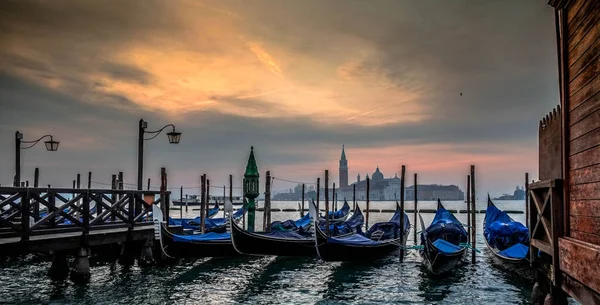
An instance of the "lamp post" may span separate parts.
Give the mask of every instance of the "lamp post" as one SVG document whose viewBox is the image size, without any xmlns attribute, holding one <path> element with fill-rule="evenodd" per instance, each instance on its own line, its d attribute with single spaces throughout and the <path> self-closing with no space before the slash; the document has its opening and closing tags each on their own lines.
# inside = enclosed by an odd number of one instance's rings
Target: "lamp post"
<svg viewBox="0 0 600 305">
<path fill-rule="evenodd" d="M 247 208 L 248 214 L 247 231 L 254 232 L 255 216 L 255 211 L 256 205 L 254 200 L 259 196 L 259 174 L 254 155 L 253 151 L 253 147 L 251 147 L 251 151 L 244 176 L 243 189 L 244 197 L 248 198 Z"/>
<path fill-rule="evenodd" d="M 164 129 L 168 127 L 172 127 L 172 131 L 167 133 L 168 139 L 170 144 L 178 144 L 180 140 L 181 136 L 181 132 L 177 132 L 175 129 L 175 125 L 171 124 L 166 125 L 160 129 L 156 131 L 146 131 L 147 126 L 147 122 L 140 118 L 139 124 L 138 153 L 138 178 L 137 189 L 142 191 L 143 179 L 143 157 L 144 141 L 151 140 L 158 136 Z M 148 138 L 144 138 L 144 134 L 152 134 L 154 135 Z"/>
<path fill-rule="evenodd" d="M 59 145 L 59 141 L 54 141 L 52 135 L 45 135 L 36 140 L 32 141 L 23 141 L 23 134 L 16 130 L 15 137 L 15 175 L 14 186 L 19 188 L 21 179 L 20 176 L 21 171 L 20 164 L 21 162 L 20 157 L 20 153 L 21 149 L 28 149 L 34 146 L 43 139 L 48 137 L 51 139 L 44 142 L 46 147 L 47 151 L 56 151 Z M 30 144 L 27 146 L 21 147 L 22 144 Z"/>
</svg>

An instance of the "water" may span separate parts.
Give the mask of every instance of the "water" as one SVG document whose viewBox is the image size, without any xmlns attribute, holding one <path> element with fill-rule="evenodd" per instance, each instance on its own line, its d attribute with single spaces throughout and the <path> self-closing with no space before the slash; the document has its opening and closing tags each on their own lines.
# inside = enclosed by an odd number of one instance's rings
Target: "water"
<svg viewBox="0 0 600 305">
<path fill-rule="evenodd" d="M 181 260 L 176 264 L 143 268 L 135 266 L 125 267 L 116 263 L 91 259 L 91 282 L 85 285 L 76 285 L 68 281 L 53 281 L 46 275 L 50 265 L 49 259 L 33 255 L 5 262 L 0 272 L 0 303 L 5 304 L 231 304 L 507 304 L 529 304 L 533 284 L 495 267 L 486 252 L 481 229 L 484 214 L 477 214 L 477 248 L 483 251 L 477 254 L 477 264 L 466 263 L 451 276 L 433 277 L 427 273 L 416 250 L 408 251 L 402 264 L 396 256 L 378 262 L 352 263 L 326 263 L 314 258 L 256 257 L 220 258 L 208 258 L 193 260 Z M 521 201 L 497 201 L 500 209 L 523 210 L 525 204 Z M 298 219 L 298 212 L 281 212 L 272 214 L 272 220 Z M 370 223 L 388 220 L 392 213 L 370 213 Z M 372 202 L 371 208 L 392 209 L 396 203 L 388 202 Z M 467 205 L 462 202 L 448 202 L 444 205 L 449 209 L 464 209 Z M 296 202 L 273 202 L 273 208 L 297 207 Z M 435 208 L 435 202 L 419 203 L 419 208 Z M 515 220 L 524 222 L 525 214 L 512 214 Z M 424 214 L 424 221 L 428 225 L 434 214 Z M 262 223 L 262 212 L 257 212 L 257 226 Z M 457 218 L 466 223 L 466 214 L 456 214 Z M 190 209 L 186 216 L 197 216 L 198 212 Z M 486 203 L 478 203 L 478 209 L 484 209 Z M 178 215 L 180 211 L 171 211 L 172 216 Z M 412 233 L 408 244 L 413 244 Z M 412 202 L 406 205 L 412 210 Z M 410 213 L 411 225 L 414 218 Z"/>
</svg>

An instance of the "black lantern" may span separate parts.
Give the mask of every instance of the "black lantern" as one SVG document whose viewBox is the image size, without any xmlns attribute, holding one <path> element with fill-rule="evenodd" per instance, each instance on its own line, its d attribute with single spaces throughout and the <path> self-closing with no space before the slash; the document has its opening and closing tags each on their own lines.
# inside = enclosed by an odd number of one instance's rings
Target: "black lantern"
<svg viewBox="0 0 600 305">
<path fill-rule="evenodd" d="M 47 151 L 57 151 L 58 147 L 60 142 L 58 141 L 54 141 L 52 137 L 51 135 L 50 140 L 44 142 L 46 147 Z"/>
<path fill-rule="evenodd" d="M 177 132 L 174 128 L 171 132 L 167 133 L 168 139 L 170 144 L 177 144 L 180 142 L 181 132 Z"/>
</svg>

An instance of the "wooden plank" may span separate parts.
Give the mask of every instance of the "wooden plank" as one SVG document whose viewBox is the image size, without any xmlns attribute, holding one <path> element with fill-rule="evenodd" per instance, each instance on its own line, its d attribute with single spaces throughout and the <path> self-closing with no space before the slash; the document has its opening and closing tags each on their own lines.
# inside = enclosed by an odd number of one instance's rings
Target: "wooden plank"
<svg viewBox="0 0 600 305">
<path fill-rule="evenodd" d="M 581 40 L 583 36 L 585 36 L 598 21 L 598 17 L 600 17 L 599 11 L 600 7 L 597 5 L 597 1 L 586 1 L 586 2 L 580 11 L 577 15 L 574 20 L 578 22 L 575 26 L 569 25 L 567 29 L 568 33 L 568 44 L 570 49 L 578 44 Z"/>
<path fill-rule="evenodd" d="M 569 111 L 571 111 L 581 104 L 595 95 L 599 91 L 600 85 L 600 77 L 594 77 L 592 80 L 578 91 L 577 92 L 569 91 L 570 96 L 569 101 Z"/>
<path fill-rule="evenodd" d="M 589 149 L 577 154 L 573 155 L 569 157 L 569 165 L 571 170 L 573 170 L 593 165 L 600 163 L 600 146 L 596 146 L 596 147 Z"/>
<path fill-rule="evenodd" d="M 572 200 L 570 203 L 570 216 L 583 216 L 596 217 L 600 217 L 600 200 Z"/>
<path fill-rule="evenodd" d="M 581 102 L 579 105 L 569 112 L 569 124 L 570 126 L 574 125 L 600 109 L 600 90 L 598 92 L 586 100 Z"/>
<path fill-rule="evenodd" d="M 570 2 L 568 6 L 566 12 L 567 19 L 567 23 L 570 23 L 579 11 L 582 6 L 587 0 L 575 0 Z"/>
<path fill-rule="evenodd" d="M 600 164 L 575 170 L 574 170 L 569 173 L 569 177 L 570 185 L 584 184 L 585 183 L 600 182 Z"/>
<path fill-rule="evenodd" d="M 600 294 L 595 293 L 590 289 L 581 283 L 568 275 L 563 277 L 561 285 L 561 288 L 566 292 L 572 297 L 576 299 L 580 304 L 600 304 Z"/>
<path fill-rule="evenodd" d="M 570 237 L 574 239 L 598 245 L 600 245 L 600 236 L 592 234 L 571 229 L 570 233 Z"/>
<path fill-rule="evenodd" d="M 569 82 L 569 92 L 575 93 L 586 85 L 595 77 L 600 73 L 600 61 L 599 57 L 595 57 L 592 61 L 591 60 L 584 69 Z"/>
<path fill-rule="evenodd" d="M 596 1 L 589 1 L 585 0 L 580 7 L 576 12 L 572 12 L 571 18 L 569 18 L 569 12 L 567 12 L 568 31 L 570 35 L 570 33 L 580 27 L 584 21 L 589 15 L 590 11 L 595 4 Z"/>
<path fill-rule="evenodd" d="M 592 35 L 582 37 L 583 40 L 581 45 L 576 48 L 573 52 L 567 55 L 567 60 L 566 65 L 568 65 L 569 75 L 569 83 L 582 72 L 595 58 L 598 54 L 598 50 L 600 50 L 600 36 L 593 36 L 595 32 L 591 31 Z"/>
<path fill-rule="evenodd" d="M 600 182 L 593 182 L 595 183 L 590 183 L 575 185 L 570 185 L 570 200 L 591 200 L 600 199 Z"/>
<path fill-rule="evenodd" d="M 571 141 L 591 131 L 600 127 L 600 111 L 595 111 L 585 118 L 574 124 L 570 128 L 570 136 L 569 138 Z"/>
<path fill-rule="evenodd" d="M 560 269 L 582 283 L 598 293 L 600 293 L 600 277 L 598 276 L 596 268 L 590 268 L 590 266 L 597 266 L 600 259 L 600 246 L 595 245 L 579 241 L 569 238 L 561 238 L 559 241 L 560 265 Z"/>
<path fill-rule="evenodd" d="M 600 217 L 575 216 L 571 215 L 570 218 L 570 228 L 576 231 L 583 232 L 595 235 L 600 237 Z"/>
<path fill-rule="evenodd" d="M 552 255 L 552 248 L 550 244 L 551 243 L 546 242 L 536 239 L 532 239 L 531 242 L 531 246 L 533 246 L 546 253 L 550 255 Z"/>
<path fill-rule="evenodd" d="M 583 151 L 594 147 L 600 145 L 600 126 L 599 126 L 571 141 L 570 140 L 569 155 L 574 155 Z M 600 125 L 600 122 L 594 122 L 587 125 L 596 124 Z M 592 128 L 591 126 L 587 126 L 584 128 Z M 598 115 L 600 118 L 600 111 Z"/>
</svg>

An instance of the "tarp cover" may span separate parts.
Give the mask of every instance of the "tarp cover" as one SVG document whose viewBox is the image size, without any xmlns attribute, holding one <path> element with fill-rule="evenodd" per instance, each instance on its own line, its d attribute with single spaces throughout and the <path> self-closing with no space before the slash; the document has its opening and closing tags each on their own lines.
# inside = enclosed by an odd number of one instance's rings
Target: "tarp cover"
<svg viewBox="0 0 600 305">
<path fill-rule="evenodd" d="M 439 238 L 432 243 L 438 250 L 440 252 L 446 254 L 453 254 L 460 251 L 463 248 L 453 244 L 441 238 Z"/>
<path fill-rule="evenodd" d="M 334 236 L 346 234 L 351 233 L 360 229 L 364 222 L 364 216 L 361 210 L 357 209 L 349 219 L 341 223 L 335 224 L 330 224 L 330 231 Z M 323 223 L 320 226 L 321 230 L 325 230 L 327 224 Z"/>
<path fill-rule="evenodd" d="M 364 234 L 367 236 L 374 239 L 375 238 L 374 233 L 381 232 L 381 233 L 376 234 L 378 240 L 383 240 L 395 238 L 399 238 L 400 232 L 400 210 L 397 210 L 390 220 L 391 221 L 386 222 L 382 222 L 376 223 L 368 229 L 368 231 Z M 404 224 L 403 222 L 405 232 L 410 229 L 410 222 L 407 214 L 404 212 Z"/>
<path fill-rule="evenodd" d="M 430 226 L 425 229 L 421 234 L 421 241 L 424 245 L 426 237 L 431 241 L 435 241 L 439 239 L 443 239 L 455 245 L 466 242 L 467 240 L 467 233 L 460 222 L 456 219 L 454 215 L 441 206 L 436 212 L 436 214 Z"/>
<path fill-rule="evenodd" d="M 209 209 L 206 216 L 211 217 L 215 215 L 219 212 L 219 207 L 218 202 L 217 204 L 216 202 L 214 207 Z"/>
<path fill-rule="evenodd" d="M 265 232 L 255 233 L 258 234 L 274 238 L 287 239 L 313 239 L 310 235 L 306 235 L 293 231 L 273 231 L 269 232 Z"/>
<path fill-rule="evenodd" d="M 348 201 L 344 201 L 344 205 L 338 210 L 334 212 L 331 211 L 328 213 L 329 219 L 336 219 L 345 217 L 349 212 L 350 211 L 350 207 L 347 202 Z M 332 216 L 333 213 L 333 218 Z"/>
<path fill-rule="evenodd" d="M 522 259 L 527 257 L 529 247 L 526 246 L 522 244 L 518 243 L 498 253 L 500 254 L 500 255 L 505 257 Z"/>
<path fill-rule="evenodd" d="M 275 221 L 271 223 L 270 228 L 271 231 L 291 231 L 289 230 L 298 231 L 307 231 L 311 224 L 310 215 L 306 214 L 301 218 L 295 221 L 293 220 L 279 221 Z"/>
<path fill-rule="evenodd" d="M 230 233 L 219 233 L 212 232 L 203 234 L 183 235 L 173 235 L 173 239 L 175 242 L 190 243 L 188 242 L 198 241 L 228 240 L 232 239 Z"/>
<path fill-rule="evenodd" d="M 493 205 L 489 205 L 486 212 L 484 232 L 484 236 L 489 245 L 500 250 L 505 250 L 516 244 L 520 244 L 529 245 L 529 230 L 522 224 L 513 220 L 504 212 Z"/>
<path fill-rule="evenodd" d="M 354 234 L 350 235 L 341 237 L 329 237 L 327 238 L 327 242 L 333 244 L 338 244 L 359 245 L 376 245 L 380 243 L 381 242 L 371 240 L 371 239 L 367 237 L 360 234 Z"/>
</svg>

